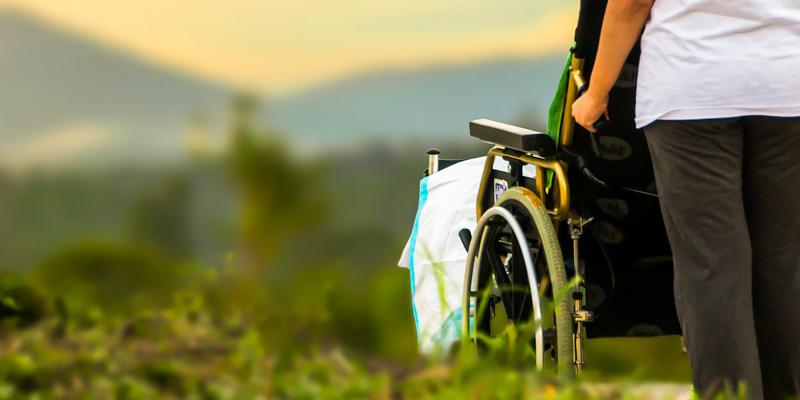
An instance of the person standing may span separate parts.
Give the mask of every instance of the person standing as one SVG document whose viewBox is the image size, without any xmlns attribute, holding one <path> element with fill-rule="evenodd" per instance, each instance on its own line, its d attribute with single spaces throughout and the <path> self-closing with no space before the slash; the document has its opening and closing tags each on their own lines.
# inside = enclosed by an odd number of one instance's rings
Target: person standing
<svg viewBox="0 0 800 400">
<path fill-rule="evenodd" d="M 750 399 L 800 397 L 800 76 L 800 0 L 608 0 L 597 56 L 588 91 L 573 104 L 573 116 L 578 124 L 595 133 L 594 124 L 606 111 L 608 96 L 631 49 L 642 34 L 636 106 L 636 125 L 644 130 L 651 153 L 662 212 L 673 255 L 675 278 L 675 302 L 691 362 L 695 391 L 705 397 L 744 382 Z"/>
</svg>

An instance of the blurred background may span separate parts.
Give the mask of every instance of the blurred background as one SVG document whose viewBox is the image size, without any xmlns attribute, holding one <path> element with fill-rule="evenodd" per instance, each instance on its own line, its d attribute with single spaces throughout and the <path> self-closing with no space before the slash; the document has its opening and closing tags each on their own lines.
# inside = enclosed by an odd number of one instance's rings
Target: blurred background
<svg viewBox="0 0 800 400">
<path fill-rule="evenodd" d="M 35 393 L 58 397 L 79 397 L 87 393 L 123 398 L 177 397 L 252 398 L 268 393 L 280 398 L 413 396 L 429 386 L 398 383 L 431 366 L 417 355 L 407 270 L 394 267 L 412 228 L 426 148 L 439 147 L 447 158 L 478 157 L 488 148 L 468 137 L 467 120 L 489 118 L 541 130 L 574 31 L 578 1 L 544 0 L 381 1 L 197 0 L 114 2 L 95 0 L 0 0 L 0 355 L 0 399 Z M 588 353 L 596 376 L 682 381 L 688 379 L 688 367 L 676 340 L 669 339 L 598 342 Z"/>
</svg>

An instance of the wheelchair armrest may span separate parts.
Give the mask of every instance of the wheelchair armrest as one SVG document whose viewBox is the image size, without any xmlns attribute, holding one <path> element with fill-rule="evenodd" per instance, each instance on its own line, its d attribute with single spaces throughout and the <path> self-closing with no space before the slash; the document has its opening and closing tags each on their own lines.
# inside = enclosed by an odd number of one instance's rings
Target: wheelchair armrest
<svg viewBox="0 0 800 400">
<path fill-rule="evenodd" d="M 555 155 L 556 151 L 556 145 L 552 138 L 547 134 L 486 119 L 479 119 L 470 122 L 470 135 L 483 141 L 528 153 L 533 153 L 544 158 L 549 158 Z"/>
</svg>

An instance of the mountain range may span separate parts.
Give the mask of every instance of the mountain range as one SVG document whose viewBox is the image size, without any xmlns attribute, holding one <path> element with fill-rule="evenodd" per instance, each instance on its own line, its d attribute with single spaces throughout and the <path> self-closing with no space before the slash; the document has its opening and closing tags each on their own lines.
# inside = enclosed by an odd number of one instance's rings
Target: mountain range
<svg viewBox="0 0 800 400">
<path fill-rule="evenodd" d="M 464 137 L 468 121 L 477 118 L 487 118 L 523 124 L 530 128 L 542 129 L 552 93 L 555 89 L 564 60 L 562 55 L 531 59 L 496 59 L 464 65 L 435 66 L 406 70 L 391 70 L 362 74 L 276 99 L 267 111 L 272 121 L 287 132 L 327 142 L 353 136 L 374 136 L 388 138 L 430 137 L 456 138 Z"/>
<path fill-rule="evenodd" d="M 232 86 L 166 67 L 102 43 L 85 35 L 58 27 L 20 10 L 0 9 L 0 149 L 0 164 L 75 163 L 168 160 L 185 155 L 189 133 L 199 128 L 191 121 L 202 120 L 202 129 L 208 143 L 222 143 L 227 122 L 227 107 L 236 91 Z M 266 96 L 262 122 L 285 135 L 293 145 L 323 148 L 332 145 L 345 146 L 365 138 L 396 141 L 423 138 L 466 138 L 467 121 L 476 118 L 491 118 L 541 128 L 563 61 L 563 55 L 525 59 L 495 59 L 460 65 L 438 65 L 406 69 L 393 69 L 362 73 L 281 96 Z"/>
</svg>

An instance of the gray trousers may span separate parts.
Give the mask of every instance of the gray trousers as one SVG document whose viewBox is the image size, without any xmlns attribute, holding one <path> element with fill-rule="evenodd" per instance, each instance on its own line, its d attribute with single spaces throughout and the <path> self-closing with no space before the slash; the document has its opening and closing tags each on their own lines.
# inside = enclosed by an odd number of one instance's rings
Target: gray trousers
<svg viewBox="0 0 800 400">
<path fill-rule="evenodd" d="M 747 383 L 750 399 L 783 399 L 789 396 L 800 396 L 800 118 L 744 117 L 694 121 L 658 121 L 645 128 L 647 141 L 651 151 L 662 211 L 673 254 L 675 275 L 675 300 L 692 368 L 695 390 L 702 395 L 709 395 L 723 389 L 726 384 Z"/>
</svg>

